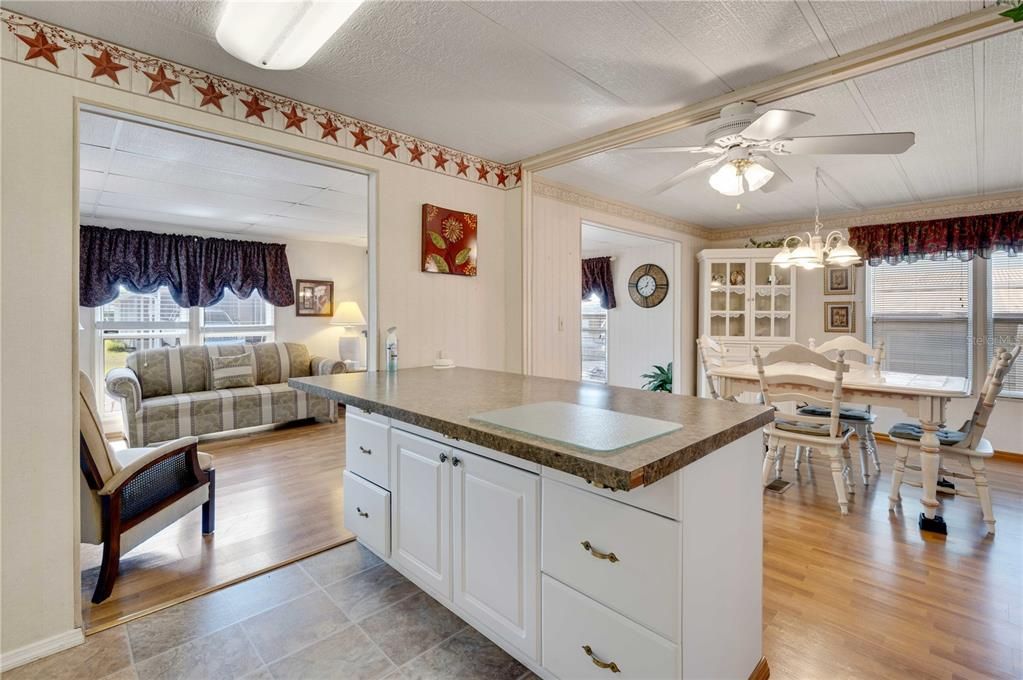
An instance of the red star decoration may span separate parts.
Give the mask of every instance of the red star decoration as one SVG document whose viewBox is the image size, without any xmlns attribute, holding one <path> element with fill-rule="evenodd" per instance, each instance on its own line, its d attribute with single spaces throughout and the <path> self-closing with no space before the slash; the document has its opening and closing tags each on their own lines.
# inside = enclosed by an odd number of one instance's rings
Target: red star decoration
<svg viewBox="0 0 1023 680">
<path fill-rule="evenodd" d="M 211 104 L 221 111 L 223 111 L 220 100 L 226 97 L 226 93 L 221 92 L 216 88 L 212 82 L 208 80 L 205 88 L 192 85 L 202 96 L 202 100 L 200 104 L 200 108 Z"/>
<path fill-rule="evenodd" d="M 284 129 L 295 128 L 301 133 L 303 132 L 302 124 L 308 119 L 300 115 L 296 108 L 297 107 L 293 104 L 289 112 L 283 112 L 283 114 L 286 119 L 286 123 Z"/>
<path fill-rule="evenodd" d="M 31 38 L 18 34 L 15 35 L 30 48 L 24 58 L 27 61 L 41 57 L 50 63 L 55 67 L 59 67 L 54 54 L 65 49 L 49 41 L 49 40 L 43 31 L 38 30 L 35 36 Z"/>
<path fill-rule="evenodd" d="M 480 164 L 476 169 L 478 176 L 477 180 L 487 181 L 489 176 L 489 172 L 481 162 Z"/>
<path fill-rule="evenodd" d="M 422 166 L 422 157 L 426 151 L 420 148 L 416 142 L 414 145 L 410 147 L 406 146 L 410 154 L 410 162 L 419 162 Z"/>
<path fill-rule="evenodd" d="M 462 158 L 456 161 L 457 169 L 457 174 L 462 175 L 468 177 L 467 170 L 472 166 L 466 162 L 464 158 Z"/>
<path fill-rule="evenodd" d="M 380 140 L 384 146 L 383 155 L 390 155 L 396 158 L 396 151 L 399 146 L 399 144 L 393 140 L 393 136 L 389 135 L 387 141 L 380 137 Z"/>
<path fill-rule="evenodd" d="M 338 142 L 337 134 L 342 128 L 336 125 L 331 116 L 328 116 L 324 122 L 318 122 L 322 129 L 321 139 L 325 139 L 328 137 L 332 138 L 335 142 Z"/>
<path fill-rule="evenodd" d="M 263 113 L 269 110 L 271 108 L 260 103 L 260 102 L 255 94 L 251 94 L 251 100 L 240 100 L 246 107 L 246 111 L 245 118 L 256 117 L 260 120 L 258 121 L 265 123 Z"/>
<path fill-rule="evenodd" d="M 174 97 L 172 87 L 181 82 L 168 77 L 163 66 L 159 66 L 154 73 L 143 72 L 151 81 L 151 85 L 149 91 L 150 94 L 160 91 L 164 92 L 173 99 Z"/>
<path fill-rule="evenodd" d="M 504 171 L 502 167 L 498 171 L 495 176 L 497 180 L 498 186 L 507 186 L 506 182 L 509 177 Z"/>
<path fill-rule="evenodd" d="M 434 169 L 438 169 L 446 170 L 446 164 L 450 159 L 445 157 L 442 150 L 438 150 L 437 153 L 433 154 L 432 157 L 434 159 L 435 163 Z"/>
<path fill-rule="evenodd" d="M 518 166 L 514 172 L 513 175 L 516 184 L 521 183 L 522 167 Z"/>
<path fill-rule="evenodd" d="M 357 148 L 360 146 L 367 150 L 368 150 L 368 142 L 374 138 L 367 134 L 361 126 L 357 130 L 350 133 L 353 136 L 354 140 L 353 148 Z"/>
<path fill-rule="evenodd" d="M 117 72 L 126 69 L 126 65 L 120 64 L 114 61 L 107 49 L 103 49 L 101 53 L 97 56 L 85 54 L 85 58 L 91 62 L 94 66 L 91 77 L 94 78 L 105 76 L 109 77 L 113 82 L 119 84 Z"/>
</svg>

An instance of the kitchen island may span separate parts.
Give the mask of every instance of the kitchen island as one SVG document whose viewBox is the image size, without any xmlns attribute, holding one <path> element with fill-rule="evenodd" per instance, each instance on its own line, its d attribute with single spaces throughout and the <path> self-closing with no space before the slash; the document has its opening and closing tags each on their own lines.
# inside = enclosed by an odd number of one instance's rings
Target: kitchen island
<svg viewBox="0 0 1023 680">
<path fill-rule="evenodd" d="M 769 672 L 761 651 L 762 501 L 759 474 L 763 451 L 760 430 L 774 416 L 764 407 L 482 370 L 415 368 L 391 373 L 375 372 L 290 379 L 290 386 L 346 404 L 345 522 L 360 542 L 544 678 L 765 678 Z"/>
</svg>

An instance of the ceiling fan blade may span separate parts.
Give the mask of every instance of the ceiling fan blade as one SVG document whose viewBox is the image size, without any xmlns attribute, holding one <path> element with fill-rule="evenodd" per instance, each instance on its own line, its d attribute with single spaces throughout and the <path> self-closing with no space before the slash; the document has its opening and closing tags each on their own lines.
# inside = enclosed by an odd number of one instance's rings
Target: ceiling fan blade
<svg viewBox="0 0 1023 680">
<path fill-rule="evenodd" d="M 790 130 L 814 118 L 814 114 L 793 110 L 773 109 L 767 111 L 754 121 L 739 134 L 743 137 L 753 140 L 760 140 L 767 141 L 772 140 L 784 134 Z"/>
<path fill-rule="evenodd" d="M 803 137 L 777 140 L 771 144 L 771 151 L 777 153 L 816 155 L 839 154 L 901 154 L 915 143 L 915 134 L 911 132 L 898 132 L 896 133 L 883 133 Z"/>
<path fill-rule="evenodd" d="M 774 176 L 759 190 L 765 193 L 770 193 L 793 181 L 774 161 L 766 156 L 758 156 L 754 159 L 762 165 L 773 172 Z"/>
<path fill-rule="evenodd" d="M 651 153 L 700 153 L 717 154 L 723 151 L 720 147 L 710 146 L 665 146 L 663 147 L 625 147 L 614 150 L 617 151 L 637 151 Z"/>
<path fill-rule="evenodd" d="M 721 155 L 720 157 L 707 159 L 702 161 L 662 183 L 650 191 L 648 195 L 658 195 L 664 192 L 689 178 L 720 164 L 726 160 L 726 155 Z"/>
</svg>

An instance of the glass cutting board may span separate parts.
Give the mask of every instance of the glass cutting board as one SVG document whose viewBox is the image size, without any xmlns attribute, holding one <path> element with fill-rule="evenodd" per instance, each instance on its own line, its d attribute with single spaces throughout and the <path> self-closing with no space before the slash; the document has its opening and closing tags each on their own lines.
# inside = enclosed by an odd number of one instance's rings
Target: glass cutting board
<svg viewBox="0 0 1023 680">
<path fill-rule="evenodd" d="M 491 411 L 470 416 L 470 420 L 497 426 L 553 441 L 595 453 L 611 453 L 681 429 L 682 425 L 667 421 L 564 402 L 550 401 Z"/>
</svg>

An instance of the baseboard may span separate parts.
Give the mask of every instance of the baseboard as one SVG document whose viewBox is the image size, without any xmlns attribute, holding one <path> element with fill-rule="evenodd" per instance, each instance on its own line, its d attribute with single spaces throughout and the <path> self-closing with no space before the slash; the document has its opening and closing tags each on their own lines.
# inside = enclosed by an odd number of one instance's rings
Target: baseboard
<svg viewBox="0 0 1023 680">
<path fill-rule="evenodd" d="M 992 458 L 1018 463 L 1023 463 L 1023 453 L 1016 453 L 1007 451 L 995 450 Z M 891 439 L 886 433 L 875 433 L 875 438 L 879 441 L 883 441 L 890 444 L 894 444 Z"/>
<path fill-rule="evenodd" d="M 81 628 L 76 628 L 43 640 L 3 653 L 0 657 L 0 672 L 6 672 L 12 669 L 53 654 L 76 646 L 84 642 L 84 634 Z"/>
</svg>

